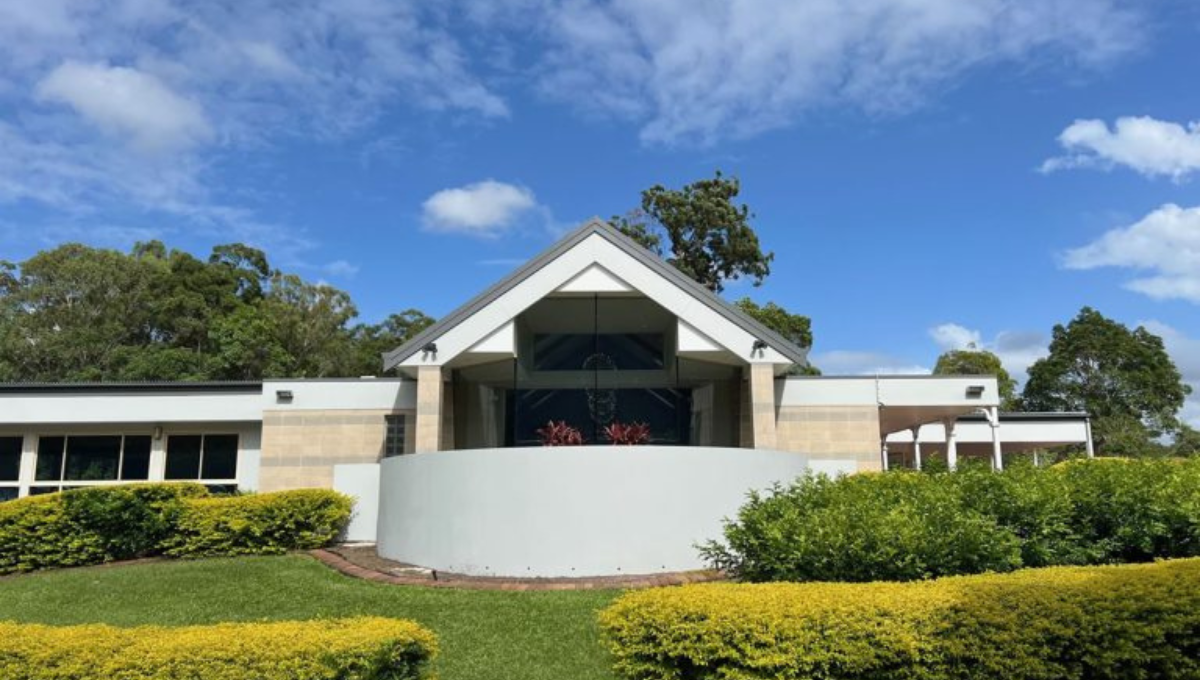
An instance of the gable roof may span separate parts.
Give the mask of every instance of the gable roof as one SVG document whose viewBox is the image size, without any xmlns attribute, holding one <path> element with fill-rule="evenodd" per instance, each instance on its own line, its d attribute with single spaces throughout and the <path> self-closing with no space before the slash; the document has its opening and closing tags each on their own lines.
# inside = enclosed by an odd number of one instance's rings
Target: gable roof
<svg viewBox="0 0 1200 680">
<path fill-rule="evenodd" d="M 392 351 L 383 354 L 383 367 L 385 371 L 392 369 L 416 353 L 426 344 L 453 328 L 592 235 L 600 236 L 748 333 L 767 342 L 770 347 L 795 363 L 804 366 L 807 362 L 807 350 L 796 345 L 751 317 L 734 305 L 724 300 L 600 218 L 593 217 L 563 238 L 469 301 Z"/>
</svg>

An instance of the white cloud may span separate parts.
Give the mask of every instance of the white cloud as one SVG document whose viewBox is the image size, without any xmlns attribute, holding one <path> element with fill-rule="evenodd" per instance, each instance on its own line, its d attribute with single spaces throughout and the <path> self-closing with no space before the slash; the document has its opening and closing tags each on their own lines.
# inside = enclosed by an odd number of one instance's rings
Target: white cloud
<svg viewBox="0 0 1200 680">
<path fill-rule="evenodd" d="M 1043 172 L 1082 167 L 1095 167 L 1108 169 L 1121 164 L 1149 177 L 1162 175 L 1171 177 L 1177 181 L 1200 169 L 1200 121 L 1182 124 L 1143 117 L 1120 117 L 1111 129 L 1104 121 L 1093 119 L 1076 121 L 1059 134 L 1058 141 L 1068 154 L 1049 159 L 1041 166 Z"/>
<path fill-rule="evenodd" d="M 980 331 L 968 329 L 955 323 L 945 323 L 930 329 L 929 334 L 942 351 L 967 349 L 980 347 L 981 343 Z"/>
<path fill-rule="evenodd" d="M 297 136 L 326 141 L 357 135 L 397 108 L 431 111 L 460 120 L 492 119 L 508 115 L 507 103 L 483 82 L 458 39 L 442 28 L 450 15 L 419 2 L 383 0 L 349 0 L 345 2 L 248 0 L 233 3 L 190 0 L 42 0 L 27 2 L 0 0 L 0 203 L 23 201 L 50 208 L 46 224 L 78 219 L 119 221 L 128 213 L 157 213 L 175 224 L 295 251 L 311 246 L 296 225 L 275 224 L 255 216 L 246 197 L 256 188 L 225 185 L 220 174 L 224 164 Z"/>
<path fill-rule="evenodd" d="M 1023 383 L 1027 377 L 1028 368 L 1032 363 L 1048 354 L 1048 338 L 1041 333 L 1025 331 L 1002 331 L 989 341 L 983 339 L 980 331 L 967 328 L 955 323 L 946 323 L 931 328 L 928 333 L 942 352 L 954 350 L 976 349 L 989 351 L 997 355 L 1004 367 L 1018 383 Z"/>
<path fill-rule="evenodd" d="M 1087 270 L 1103 267 L 1117 267 L 1149 272 L 1149 276 L 1133 279 L 1125 284 L 1127 288 L 1155 299 L 1181 299 L 1200 304 L 1200 207 L 1186 208 L 1167 203 L 1130 226 L 1109 231 L 1096 241 L 1066 253 L 1062 264 L 1068 269 Z"/>
<path fill-rule="evenodd" d="M 1031 63 L 1046 57 L 1094 66 L 1124 54 L 1141 40 L 1140 20 L 1125 0 L 828 0 L 748 0 L 698 3 L 687 0 L 584 2 L 569 0 L 513 0 L 510 22 L 523 28 L 537 25 L 552 48 L 542 62 L 541 90 L 590 114 L 601 112 L 642 123 L 641 137 L 650 142 L 701 141 L 744 136 L 787 125 L 813 108 L 845 104 L 876 114 L 910 110 L 972 69 L 1002 63 Z M 491 23 L 502 21 L 493 10 L 484 14 Z"/>
<path fill-rule="evenodd" d="M 460 187 L 440 190 L 429 197 L 423 204 L 423 224 L 428 231 L 465 234 L 484 237 L 495 237 L 512 226 L 519 217 L 538 207 L 534 194 L 527 188 L 490 179 Z"/>
<path fill-rule="evenodd" d="M 826 375 L 907 375 L 914 374 L 927 375 L 931 373 L 931 368 L 914 363 L 902 358 L 879 352 L 863 351 L 834 350 L 815 354 L 809 358 Z"/>
<path fill-rule="evenodd" d="M 1165 347 L 1185 381 L 1192 386 L 1193 392 L 1187 400 L 1180 416 L 1193 427 L 1200 427 L 1200 339 L 1192 337 L 1169 325 L 1156 320 L 1138 321 L 1138 324 L 1163 339 Z"/>
<path fill-rule="evenodd" d="M 211 137 L 212 131 L 199 104 L 175 93 L 155 76 L 130 68 L 98 63 L 88 64 L 66 60 L 39 83 L 36 90 L 39 98 L 68 105 L 89 122 L 108 132 L 129 138 L 139 150 L 153 152 L 190 147 Z"/>
</svg>

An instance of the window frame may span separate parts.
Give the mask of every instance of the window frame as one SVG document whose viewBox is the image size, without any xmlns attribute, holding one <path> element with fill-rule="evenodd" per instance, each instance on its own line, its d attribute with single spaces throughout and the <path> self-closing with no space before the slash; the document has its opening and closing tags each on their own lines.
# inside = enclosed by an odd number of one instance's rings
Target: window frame
<svg viewBox="0 0 1200 680">
<path fill-rule="evenodd" d="M 168 482 L 195 482 L 208 486 L 239 486 L 242 463 L 242 455 L 243 433 L 234 431 L 181 431 L 164 433 L 162 449 L 163 455 L 162 480 Z M 235 439 L 234 456 L 234 478 L 203 478 L 204 466 L 205 438 L 209 436 L 231 436 Z M 199 455 L 197 463 L 197 478 L 167 478 L 170 452 L 170 441 L 171 437 L 200 437 Z"/>
<path fill-rule="evenodd" d="M 16 494 L 10 499 L 6 499 L 0 496 L 0 502 L 4 502 L 7 500 L 14 500 L 21 497 L 22 480 L 21 476 L 24 453 L 25 436 L 21 434 L 0 434 L 0 439 L 13 439 L 20 442 L 17 451 L 17 475 L 15 479 L 9 480 L 0 479 L 0 490 L 6 491 L 11 488 Z"/>
<path fill-rule="evenodd" d="M 382 459 L 404 455 L 407 453 L 406 446 L 408 431 L 408 421 L 407 414 L 402 413 L 384 414 L 385 432 Z M 392 428 L 394 423 L 399 423 L 398 432 Z"/>
<path fill-rule="evenodd" d="M 86 430 L 74 432 L 53 431 L 35 434 L 32 451 L 33 461 L 33 473 L 29 482 L 29 495 L 36 495 L 35 490 L 39 493 L 51 493 L 72 488 L 139 483 L 153 481 L 153 465 L 149 462 L 146 477 L 137 479 L 123 479 L 127 437 L 145 437 L 150 439 L 149 457 L 153 459 L 154 443 L 153 432 L 129 431 L 96 431 Z M 73 437 L 120 437 L 116 479 L 81 480 L 69 480 L 65 478 L 68 459 L 69 440 Z M 37 479 L 37 471 L 42 439 L 62 438 L 57 479 Z M 8 485 L 0 481 L 0 486 Z"/>
</svg>

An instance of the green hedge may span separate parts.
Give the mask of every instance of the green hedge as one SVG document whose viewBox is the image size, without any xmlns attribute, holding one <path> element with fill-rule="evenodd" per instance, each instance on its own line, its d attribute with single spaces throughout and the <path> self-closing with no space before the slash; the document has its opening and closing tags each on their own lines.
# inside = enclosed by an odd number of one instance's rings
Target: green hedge
<svg viewBox="0 0 1200 680">
<path fill-rule="evenodd" d="M 290 551 L 318 548 L 333 541 L 348 521 L 352 508 L 352 500 L 343 494 L 323 489 L 302 489 L 254 495 L 206 498 L 189 500 L 173 531 L 162 543 L 165 554 L 174 557 L 192 557 L 257 554 L 278 554 Z"/>
<path fill-rule="evenodd" d="M 725 543 L 711 542 L 701 549 L 711 565 L 749 581 L 844 581 L 909 580 L 1041 566 L 1111 564 L 1200 555 L 1200 461 L 1098 459 L 1042 468 L 1020 465 L 1001 473 L 975 469 L 935 474 L 904 472 L 856 475 L 834 479 L 811 476 L 764 494 L 753 494 L 725 529 Z"/>
<path fill-rule="evenodd" d="M 627 593 L 600 614 L 601 627 L 619 673 L 632 680 L 774 679 L 779 680 L 996 680 L 1194 679 L 1200 676 L 1200 559 L 1138 565 L 1031 569 L 1010 574 L 958 577 L 911 583 L 710 584 Z"/>
<path fill-rule="evenodd" d="M 166 483 L 91 487 L 0 503 L 0 574 L 59 567 L 79 566 L 160 554 L 179 557 L 255 554 L 271 554 L 318 547 L 332 541 L 348 521 L 352 504 L 349 498 L 331 490 L 311 489 L 232 497 L 208 497 L 204 486 L 192 483 Z"/>
<path fill-rule="evenodd" d="M 152 627 L 118 628 L 101 624 L 63 627 L 0 623 L 0 677 L 9 680 L 158 680 L 166 678 L 202 678 L 206 680 L 335 680 L 412 680 L 429 677 L 429 663 L 438 651 L 434 635 L 414 622 L 379 618 L 361 618 L 343 620 L 269 623 L 238 623 L 174 628 Z"/>
<path fill-rule="evenodd" d="M 192 483 L 136 484 L 87 488 L 0 503 L 0 574 L 58 567 L 85 565 L 139 557 L 156 553 L 160 543 L 170 532 L 190 500 L 208 495 L 204 486 Z"/>
</svg>

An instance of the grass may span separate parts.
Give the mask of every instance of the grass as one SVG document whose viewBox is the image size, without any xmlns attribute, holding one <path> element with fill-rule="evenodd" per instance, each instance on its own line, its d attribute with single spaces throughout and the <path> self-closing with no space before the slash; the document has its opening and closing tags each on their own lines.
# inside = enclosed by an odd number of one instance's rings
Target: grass
<svg viewBox="0 0 1200 680">
<path fill-rule="evenodd" d="M 513 592 L 462 590 L 383 585 L 344 577 L 306 555 L 168 562 L 39 573 L 0 580 L 0 619 L 61 625 L 98 622 L 124 626 L 144 624 L 181 625 L 228 621 L 297 620 L 370 614 L 416 620 L 438 633 L 442 650 L 437 669 L 441 680 L 507 680 L 613 679 L 607 654 L 599 644 L 595 613 L 619 594 L 615 591 Z"/>
</svg>

